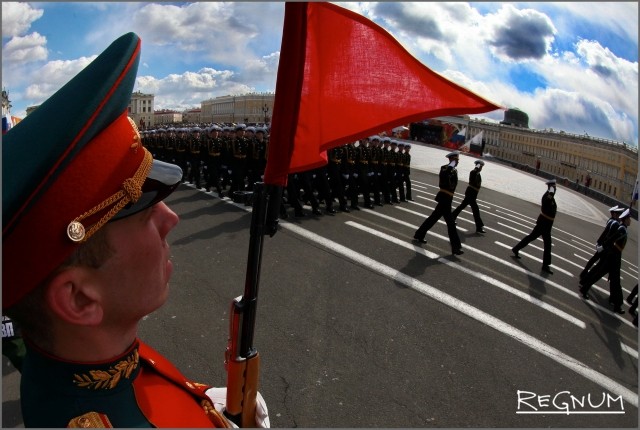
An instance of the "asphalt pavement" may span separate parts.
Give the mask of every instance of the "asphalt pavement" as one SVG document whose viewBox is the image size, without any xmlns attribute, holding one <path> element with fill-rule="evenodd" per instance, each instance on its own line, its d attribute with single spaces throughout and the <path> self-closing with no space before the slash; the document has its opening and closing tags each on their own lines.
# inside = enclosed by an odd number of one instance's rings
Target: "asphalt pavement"
<svg viewBox="0 0 640 430">
<path fill-rule="evenodd" d="M 638 333 L 629 316 L 611 313 L 606 278 L 596 283 L 590 302 L 579 299 L 577 276 L 594 250 L 594 244 L 607 218 L 607 207 L 559 185 L 557 195 L 559 211 L 553 230 L 552 276 L 541 272 L 542 244 L 539 239 L 521 251 L 522 260 L 512 259 L 510 248 L 532 230 L 546 186 L 543 179 L 487 160 L 479 200 L 487 234 L 476 234 L 469 208 L 458 217 L 458 228 L 465 254 L 452 257 L 444 224 L 438 222 L 427 236 L 427 244 L 419 246 L 410 240 L 420 223 L 434 209 L 438 167 L 446 162 L 444 149 L 417 145 L 412 148 L 413 202 L 333 215 L 294 217 L 292 209 L 275 236 L 264 241 L 255 345 L 261 356 L 260 390 L 268 403 L 272 427 L 634 427 L 638 427 Z M 244 290 L 251 209 L 184 184 L 166 201 L 182 218 L 169 240 L 175 267 L 168 303 L 142 321 L 139 336 L 174 362 L 189 378 L 218 386 L 225 385 L 224 358 L 230 302 Z M 3 427 L 21 426 L 18 404 L 18 374 L 3 360 Z M 625 297 L 638 280 L 638 229 L 634 219 L 623 255 L 622 282 Z M 463 155 L 458 169 L 460 180 L 454 204 L 460 203 L 474 159 Z"/>
</svg>

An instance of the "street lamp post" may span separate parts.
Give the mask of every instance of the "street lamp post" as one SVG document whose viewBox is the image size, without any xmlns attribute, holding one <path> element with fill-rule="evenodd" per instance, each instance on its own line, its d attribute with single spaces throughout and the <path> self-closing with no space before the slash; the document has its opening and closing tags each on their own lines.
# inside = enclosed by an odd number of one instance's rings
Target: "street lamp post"
<svg viewBox="0 0 640 430">
<path fill-rule="evenodd" d="M 267 124 L 267 113 L 269 112 L 269 108 L 266 103 L 265 103 L 262 109 L 262 110 L 264 114 L 264 121 L 265 127 Z"/>
</svg>

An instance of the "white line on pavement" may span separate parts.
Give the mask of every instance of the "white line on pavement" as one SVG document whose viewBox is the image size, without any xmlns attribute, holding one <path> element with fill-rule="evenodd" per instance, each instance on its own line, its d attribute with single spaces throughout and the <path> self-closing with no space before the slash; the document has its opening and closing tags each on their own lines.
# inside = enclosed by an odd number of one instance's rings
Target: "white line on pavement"
<svg viewBox="0 0 640 430">
<path fill-rule="evenodd" d="M 620 396 L 626 401 L 636 407 L 638 406 L 638 394 L 628 389 L 624 386 L 555 348 L 520 330 L 495 317 L 426 284 L 402 273 L 395 269 L 356 252 L 340 244 L 325 238 L 289 222 L 282 222 L 282 227 L 325 247 L 331 252 L 342 256 L 386 277 L 402 284 L 458 311 L 510 337 L 594 382 L 609 391 Z"/>
<path fill-rule="evenodd" d="M 630 355 L 636 359 L 638 359 L 638 351 L 621 342 L 620 344 L 623 351 Z"/>
<path fill-rule="evenodd" d="M 536 273 L 530 271 L 518 265 L 514 264 L 488 253 L 465 244 L 463 249 L 474 252 L 494 261 L 539 280 L 547 285 L 551 286 L 564 292 L 582 301 L 581 296 L 575 291 L 571 290 Z M 618 314 L 608 309 L 603 307 L 591 300 L 583 302 L 595 308 L 612 316 L 625 324 L 635 328 L 632 323 Z M 418 226 L 404 221 L 399 220 L 393 217 L 366 209 L 364 211 L 390 221 L 407 227 L 413 230 L 417 230 Z M 427 234 L 448 242 L 448 237 L 429 231 Z"/>
<path fill-rule="evenodd" d="M 439 262 L 477 278 L 516 296 L 554 314 L 583 329 L 586 329 L 586 324 L 582 321 L 559 309 L 554 306 L 547 303 L 489 276 L 476 271 L 471 270 L 445 258 L 441 258 L 438 254 L 433 253 L 410 243 L 353 221 L 347 221 L 346 224 L 361 230 L 405 248 L 424 255 L 428 258 L 435 259 Z"/>
</svg>

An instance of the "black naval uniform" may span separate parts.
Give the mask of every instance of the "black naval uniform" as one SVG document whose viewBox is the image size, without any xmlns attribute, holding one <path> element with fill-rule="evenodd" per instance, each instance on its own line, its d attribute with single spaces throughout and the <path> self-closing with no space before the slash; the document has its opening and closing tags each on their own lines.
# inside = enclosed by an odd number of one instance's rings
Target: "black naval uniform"
<svg viewBox="0 0 640 430">
<path fill-rule="evenodd" d="M 475 167 L 469 174 L 469 182 L 465 192 L 465 197 L 459 206 L 453 211 L 452 216 L 454 220 L 455 220 L 463 209 L 468 205 L 471 207 L 477 232 L 483 232 L 483 228 L 484 224 L 480 216 L 479 208 L 476 200 L 481 186 L 482 180 L 480 171 Z"/>
<path fill-rule="evenodd" d="M 430 216 L 426 219 L 415 233 L 414 238 L 420 241 L 424 241 L 427 231 L 429 231 L 441 217 L 444 217 L 447 226 L 448 234 L 453 254 L 461 254 L 461 244 L 451 212 L 451 207 L 453 198 L 458 181 L 457 170 L 449 164 L 441 166 L 439 177 L 439 185 L 440 189 L 436 195 L 435 200 L 437 203 L 436 207 Z"/>
<path fill-rule="evenodd" d="M 554 194 L 548 190 L 543 196 L 541 202 L 541 212 L 539 215 L 535 226 L 531 233 L 522 239 L 512 250 L 514 254 L 518 257 L 518 252 L 525 247 L 531 242 L 541 236 L 544 244 L 543 259 L 543 270 L 550 272 L 552 239 L 551 241 L 551 233 L 557 209 L 557 205 L 555 201 Z"/>
<path fill-rule="evenodd" d="M 610 285 L 610 296 L 609 301 L 614 307 L 614 311 L 621 314 L 625 312 L 621 308 L 623 301 L 623 296 L 620 281 L 621 255 L 627 241 L 627 227 L 621 222 L 616 231 L 611 234 L 604 244 L 604 254 L 595 266 L 585 275 L 581 281 L 580 291 L 584 298 L 588 298 L 588 292 L 592 285 L 607 273 Z"/>
<path fill-rule="evenodd" d="M 596 246 L 603 246 L 604 244 L 611 235 L 616 232 L 620 224 L 617 219 L 612 217 L 608 219 L 608 220 L 603 231 L 599 237 L 596 242 Z M 586 264 L 583 270 L 580 274 L 580 279 L 584 278 L 584 277 L 591 268 L 595 264 L 600 260 L 603 255 L 604 250 L 599 252 L 597 251 Z"/>
</svg>

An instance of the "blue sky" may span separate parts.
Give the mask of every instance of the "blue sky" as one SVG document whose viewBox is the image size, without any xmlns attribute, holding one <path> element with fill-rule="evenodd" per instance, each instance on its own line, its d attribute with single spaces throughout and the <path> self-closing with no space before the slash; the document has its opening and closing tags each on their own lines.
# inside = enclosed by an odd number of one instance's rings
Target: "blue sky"
<svg viewBox="0 0 640 430">
<path fill-rule="evenodd" d="M 546 128 L 622 141 L 638 146 L 638 2 L 565 2 L 561 3 L 439 2 L 336 2 L 371 19 L 391 33 L 411 53 L 434 71 L 500 105 L 522 109 L 529 115 L 531 128 Z M 284 12 L 283 2 L 215 2 L 173 3 L 123 2 L 15 3 L 2 2 L 2 86 L 9 92 L 13 116 L 24 116 L 27 107 L 41 103 L 84 67 L 121 34 L 134 30 L 142 39 L 142 55 L 135 89 L 156 95 L 156 109 L 182 109 L 199 107 L 201 101 L 218 96 L 251 92 L 272 92 L 275 87 Z M 479 116 L 496 122 L 504 119 L 502 110 Z"/>
</svg>

